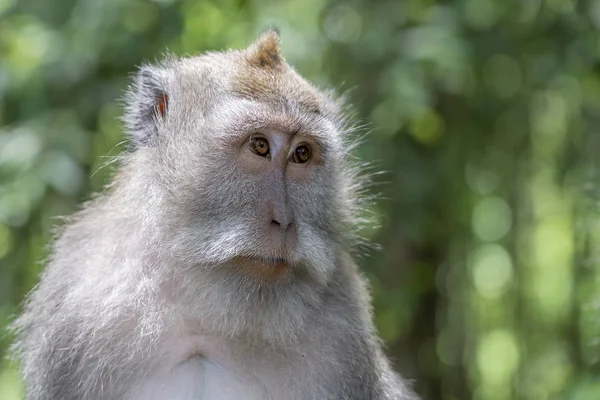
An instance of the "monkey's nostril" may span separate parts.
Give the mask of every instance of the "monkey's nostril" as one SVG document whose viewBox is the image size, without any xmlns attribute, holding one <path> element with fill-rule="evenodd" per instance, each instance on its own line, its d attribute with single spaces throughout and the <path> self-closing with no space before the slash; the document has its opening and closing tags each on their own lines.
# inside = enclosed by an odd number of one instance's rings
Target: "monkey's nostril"
<svg viewBox="0 0 600 400">
<path fill-rule="evenodd" d="M 276 227 L 280 227 L 281 225 L 278 221 L 274 220 L 272 220 L 271 223 L 272 226 Z"/>
</svg>

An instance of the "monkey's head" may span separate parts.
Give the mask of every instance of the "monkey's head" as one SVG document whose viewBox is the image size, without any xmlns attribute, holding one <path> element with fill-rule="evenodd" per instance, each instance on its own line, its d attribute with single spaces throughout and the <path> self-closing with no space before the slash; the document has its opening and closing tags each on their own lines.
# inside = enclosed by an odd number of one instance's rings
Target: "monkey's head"
<svg viewBox="0 0 600 400">
<path fill-rule="evenodd" d="M 345 166 L 349 148 L 344 136 L 345 126 L 336 101 L 307 82 L 288 65 L 280 54 L 278 34 L 270 30 L 245 50 L 205 54 L 197 57 L 167 60 L 156 66 L 142 66 L 127 96 L 125 121 L 134 149 L 129 164 L 149 177 L 147 184 L 149 200 L 150 212 L 159 216 L 169 252 L 187 263 L 202 268 L 224 268 L 268 282 L 290 279 L 296 271 L 326 283 L 352 220 L 354 209 L 350 170 Z"/>
</svg>

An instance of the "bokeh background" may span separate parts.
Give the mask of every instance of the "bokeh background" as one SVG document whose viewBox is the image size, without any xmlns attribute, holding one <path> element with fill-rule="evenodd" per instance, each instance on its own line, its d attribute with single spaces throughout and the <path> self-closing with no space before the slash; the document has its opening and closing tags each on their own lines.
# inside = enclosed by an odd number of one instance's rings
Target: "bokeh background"
<svg viewBox="0 0 600 400">
<path fill-rule="evenodd" d="M 303 74 L 321 86 L 345 91 L 356 108 L 358 122 L 370 130 L 356 154 L 386 173 L 371 178 L 379 199 L 368 212 L 376 218 L 378 227 L 366 227 L 363 234 L 382 249 L 361 251 L 360 264 L 372 284 L 376 323 L 398 370 L 415 381 L 415 387 L 425 399 L 462 400 L 551 399 L 600 400 L 600 183 L 598 156 L 600 149 L 600 0 L 403 0 L 218 0 L 0 0 L 0 329 L 11 321 L 27 291 L 37 282 L 53 226 L 106 183 L 115 167 L 114 157 L 126 148 L 120 118 L 122 94 L 136 65 L 159 58 L 166 49 L 180 55 L 230 47 L 245 47 L 261 31 L 272 25 L 281 29 L 284 56 Z M 24 396 L 14 364 L 0 362 L 0 400 L 14 400 Z M 0 334 L 0 355 L 6 351 L 11 335 Z"/>
</svg>

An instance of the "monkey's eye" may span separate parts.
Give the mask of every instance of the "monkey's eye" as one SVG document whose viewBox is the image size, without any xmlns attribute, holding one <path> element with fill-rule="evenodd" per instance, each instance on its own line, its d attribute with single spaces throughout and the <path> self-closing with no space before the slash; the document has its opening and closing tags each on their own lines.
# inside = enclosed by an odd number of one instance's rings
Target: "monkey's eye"
<svg viewBox="0 0 600 400">
<path fill-rule="evenodd" d="M 261 156 L 266 157 L 269 155 L 269 145 L 267 140 L 263 138 L 259 137 L 255 138 L 251 138 L 249 142 L 249 146 L 250 150 L 256 154 Z"/>
<path fill-rule="evenodd" d="M 301 144 L 295 149 L 291 159 L 294 163 L 305 163 L 310 159 L 311 155 L 311 150 L 309 146 L 305 144 Z"/>
</svg>

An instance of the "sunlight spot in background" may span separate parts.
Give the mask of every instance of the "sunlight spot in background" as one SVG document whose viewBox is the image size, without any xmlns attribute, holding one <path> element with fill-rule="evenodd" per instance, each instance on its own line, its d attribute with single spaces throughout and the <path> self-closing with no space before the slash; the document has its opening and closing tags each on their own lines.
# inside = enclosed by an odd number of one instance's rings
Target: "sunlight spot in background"
<svg viewBox="0 0 600 400">
<path fill-rule="evenodd" d="M 445 89 L 452 93 L 462 93 L 471 87 L 471 56 L 465 49 L 465 44 L 463 40 L 456 32 L 454 28 L 450 22 L 448 25 L 425 24 L 404 30 L 397 40 L 400 53 L 400 58 L 405 63 L 417 62 L 423 63 L 437 72 L 440 83 Z M 443 15 L 443 11 L 438 13 L 432 13 L 431 17 L 434 18 L 435 14 Z"/>
<path fill-rule="evenodd" d="M 225 16 L 218 6 L 208 1 L 204 2 L 195 2 L 184 5 L 185 12 L 184 29 L 180 39 L 182 50 L 192 54 L 205 49 L 207 45 L 211 47 L 215 47 L 223 45 L 224 39 L 222 34 L 228 22 L 225 20 Z M 205 22 L 210 20 L 210 24 Z"/>
<path fill-rule="evenodd" d="M 399 62 L 381 72 L 381 78 L 378 84 L 378 92 L 381 97 L 387 100 L 391 100 L 396 106 L 392 111 L 394 116 L 408 117 L 420 112 L 428 107 L 432 100 L 429 92 L 424 88 L 425 82 L 425 78 L 423 70 L 414 66 Z"/>
<path fill-rule="evenodd" d="M 15 4 L 16 0 L 0 0 L 0 16 L 6 11 L 8 10 Z"/>
<path fill-rule="evenodd" d="M 9 167 L 21 170 L 26 169 L 33 163 L 40 152 L 42 147 L 38 135 L 32 130 L 25 128 L 20 128 L 10 133 L 0 133 L 0 167 L 4 164 Z"/>
<path fill-rule="evenodd" d="M 523 399 L 573 399 L 577 397 L 564 397 L 560 395 L 566 384 L 572 377 L 573 366 L 570 357 L 571 350 L 569 345 L 563 342 L 557 342 L 552 346 L 548 346 L 543 353 L 531 354 L 527 364 L 523 365 L 520 378 L 517 382 L 518 387 Z M 593 396 L 580 399 L 585 400 L 599 399 L 599 397 Z"/>
<path fill-rule="evenodd" d="M 2 394 L 2 400 L 19 400 L 24 399 L 25 395 L 20 383 L 21 380 L 16 365 L 9 362 L 0 363 L 0 394 Z"/>
<path fill-rule="evenodd" d="M 468 262 L 471 278 L 476 289 L 482 297 L 491 299 L 500 297 L 508 290 L 512 282 L 513 274 L 513 267 L 510 254 L 502 246 L 495 244 L 487 244 L 479 247 L 472 251 L 469 257 Z"/>
<path fill-rule="evenodd" d="M 530 282 L 533 293 L 537 301 L 536 305 L 540 311 L 540 315 L 552 320 L 560 320 L 568 315 L 572 300 L 572 267 L 571 260 L 573 249 L 572 239 L 573 233 L 567 221 L 563 221 L 549 217 L 546 221 L 537 225 L 534 232 L 533 245 L 535 267 L 537 272 Z"/>
<path fill-rule="evenodd" d="M 445 123 L 442 117 L 433 110 L 431 109 L 426 109 L 412 117 L 409 124 L 409 133 L 420 142 L 424 144 L 435 144 L 442 136 L 445 129 Z"/>
<path fill-rule="evenodd" d="M 362 20 L 360 15 L 352 8 L 346 5 L 338 5 L 330 9 L 325 16 L 324 23 L 324 31 L 331 41 L 349 43 L 355 42 L 360 38 L 362 31 Z"/>
<path fill-rule="evenodd" d="M 574 235 L 572 221 L 572 206 L 568 192 L 557 184 L 552 174 L 552 167 L 548 166 L 539 170 L 531 180 L 530 191 L 531 202 L 536 220 L 530 233 L 530 246 L 532 266 L 530 273 L 525 275 L 524 283 L 528 286 L 528 291 L 534 300 L 532 304 L 540 318 L 546 321 L 556 323 L 563 320 L 569 313 L 571 309 L 573 282 L 572 278 L 573 272 Z"/>
<path fill-rule="evenodd" d="M 482 195 L 486 195 L 489 194 L 497 188 L 499 184 L 499 178 L 497 173 L 493 171 L 477 166 L 471 163 L 468 163 L 465 168 L 465 179 L 471 190 Z"/>
<path fill-rule="evenodd" d="M 12 82 L 13 85 L 23 81 L 31 77 L 34 71 L 40 66 L 47 61 L 47 56 L 53 53 L 52 49 L 56 47 L 55 41 L 57 36 L 53 31 L 49 30 L 37 19 L 31 16 L 13 16 L 10 20 L 10 27 L 14 29 L 5 29 L 1 31 L 7 37 L 4 41 L 6 48 L 4 54 L 4 61 L 16 82 Z"/>
<path fill-rule="evenodd" d="M 565 74 L 556 77 L 551 83 L 550 86 L 559 93 L 564 100 L 568 114 L 577 117 L 579 112 L 581 111 L 581 106 L 583 99 L 582 87 L 578 79 L 570 75 Z"/>
<path fill-rule="evenodd" d="M 375 107 L 371 115 L 371 119 L 376 127 L 375 133 L 385 135 L 394 135 L 403 127 L 403 117 L 397 110 L 401 107 L 392 99 L 386 99 Z"/>
<path fill-rule="evenodd" d="M 501 239 L 510 231 L 512 224 L 512 213 L 510 208 L 506 202 L 501 198 L 497 197 L 488 197 L 481 200 L 474 208 L 472 216 L 472 228 L 475 234 L 483 241 L 495 241 Z"/>
<path fill-rule="evenodd" d="M 77 194 L 82 187 L 85 179 L 84 173 L 80 166 L 65 152 L 55 151 L 48 151 L 44 156 L 41 162 L 42 166 L 41 173 L 45 180 L 58 191 L 70 196 Z"/>
<path fill-rule="evenodd" d="M 483 385 L 500 386 L 509 384 L 518 367 L 520 358 L 520 352 L 518 344 L 514 335 L 510 330 L 498 329 L 485 334 L 480 340 L 476 349 L 476 365 Z"/>
</svg>

